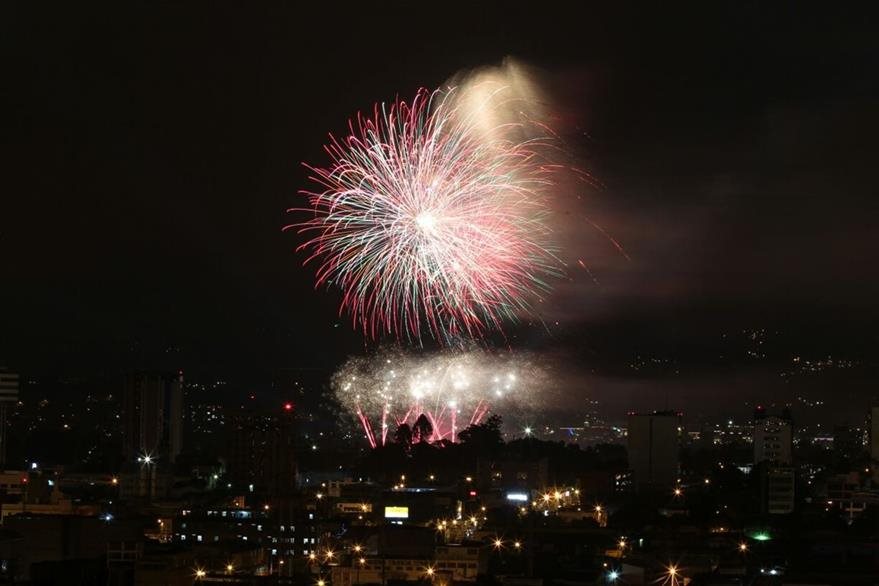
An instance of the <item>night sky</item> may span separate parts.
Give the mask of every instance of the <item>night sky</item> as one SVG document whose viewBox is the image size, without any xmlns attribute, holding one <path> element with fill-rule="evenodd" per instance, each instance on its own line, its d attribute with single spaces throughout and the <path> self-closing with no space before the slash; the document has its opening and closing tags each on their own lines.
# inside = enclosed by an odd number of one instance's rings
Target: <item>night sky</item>
<svg viewBox="0 0 879 586">
<path fill-rule="evenodd" d="M 575 9 L 566 3 L 501 3 L 458 9 L 444 3 L 406 3 L 357 12 L 329 2 L 323 14 L 299 6 L 218 6 L 6 7 L 2 20 L 7 154 L 0 214 L 0 363 L 31 373 L 116 371 L 136 367 L 184 367 L 193 371 L 269 377 L 277 368 L 325 367 L 371 347 L 337 315 L 338 294 L 313 289 L 311 269 L 302 269 L 296 235 L 280 231 L 306 180 L 301 161 L 320 163 L 327 132 L 343 132 L 348 117 L 379 102 L 440 85 L 459 71 L 498 64 L 509 54 L 540 72 L 579 139 L 576 148 L 605 189 L 588 194 L 590 216 L 627 249 L 628 261 L 594 233 L 579 242 L 595 276 L 561 286 L 546 316 L 550 328 L 524 327 L 510 332 L 509 346 L 560 356 L 583 372 L 598 373 L 619 386 L 645 384 L 627 365 L 644 355 L 729 394 L 754 385 L 746 359 L 747 331 L 767 329 L 776 373 L 793 355 L 840 356 L 873 366 L 879 345 L 879 232 L 875 166 L 879 131 L 879 44 L 876 19 L 852 6 L 846 14 L 801 8 L 798 2 L 712 7 L 613 9 L 606 3 Z"/>
</svg>

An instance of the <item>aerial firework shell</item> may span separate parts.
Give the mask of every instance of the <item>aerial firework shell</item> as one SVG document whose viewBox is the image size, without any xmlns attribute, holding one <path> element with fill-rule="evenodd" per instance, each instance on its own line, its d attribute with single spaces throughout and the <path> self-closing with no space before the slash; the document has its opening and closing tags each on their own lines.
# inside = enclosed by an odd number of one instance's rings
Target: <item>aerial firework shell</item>
<svg viewBox="0 0 879 586">
<path fill-rule="evenodd" d="M 547 223 L 547 192 L 558 169 L 545 158 L 553 138 L 544 128 L 526 119 L 485 124 L 498 118 L 486 114 L 501 101 L 502 89 L 490 91 L 475 108 L 472 99 L 452 89 L 442 91 L 419 91 L 410 104 L 399 100 L 389 106 L 376 106 L 372 117 L 359 116 L 349 123 L 349 134 L 341 140 L 332 137 L 325 149 L 331 161 L 327 167 L 310 167 L 312 178 L 323 190 L 301 192 L 308 197 L 310 218 L 292 226 L 308 236 L 300 248 L 310 252 L 305 263 L 316 262 L 316 286 L 333 285 L 343 291 L 340 313 L 348 313 L 355 326 L 374 339 L 387 335 L 420 343 L 426 334 L 446 345 L 461 345 L 466 339 L 480 339 L 490 332 L 503 330 L 503 323 L 534 315 L 533 303 L 549 290 L 551 281 L 564 273 L 555 253 Z"/>
</svg>

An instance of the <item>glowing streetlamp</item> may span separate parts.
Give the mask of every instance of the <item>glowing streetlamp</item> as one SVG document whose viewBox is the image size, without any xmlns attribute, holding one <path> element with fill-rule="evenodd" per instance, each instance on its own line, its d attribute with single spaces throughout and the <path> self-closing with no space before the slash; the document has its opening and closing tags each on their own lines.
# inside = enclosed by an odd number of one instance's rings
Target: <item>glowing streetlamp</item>
<svg viewBox="0 0 879 586">
<path fill-rule="evenodd" d="M 204 569 L 200 568 L 196 568 L 194 575 L 197 580 L 201 580 L 206 576 L 206 572 Z"/>
</svg>

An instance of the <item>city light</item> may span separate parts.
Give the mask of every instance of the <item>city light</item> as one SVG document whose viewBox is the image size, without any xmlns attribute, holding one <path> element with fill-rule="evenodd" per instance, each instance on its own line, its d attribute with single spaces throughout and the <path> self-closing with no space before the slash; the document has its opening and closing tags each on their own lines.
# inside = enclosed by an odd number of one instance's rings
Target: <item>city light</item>
<svg viewBox="0 0 879 586">
<path fill-rule="evenodd" d="M 196 568 L 195 572 L 194 573 L 195 577 L 200 580 L 206 576 L 206 572 L 204 569 L 200 568 Z"/>
<path fill-rule="evenodd" d="M 352 549 L 353 549 L 354 552 L 359 553 L 362 551 L 362 546 L 359 544 L 355 544 Z"/>
<path fill-rule="evenodd" d="M 517 549 L 521 549 L 522 545 L 520 541 L 515 541 L 513 544 L 514 548 Z"/>
<path fill-rule="evenodd" d="M 739 544 L 738 549 L 739 551 L 743 553 L 747 552 L 748 548 L 748 544 L 743 542 Z"/>
<path fill-rule="evenodd" d="M 503 546 L 503 541 L 499 538 L 495 538 L 493 542 L 493 544 L 494 548 L 500 550 Z"/>
<path fill-rule="evenodd" d="M 230 563 L 226 565 L 226 571 L 230 573 L 234 571 L 234 565 Z"/>
<path fill-rule="evenodd" d="M 610 582 L 614 582 L 619 578 L 619 574 L 620 573 L 615 570 L 610 570 L 607 575 L 608 581 Z"/>
</svg>

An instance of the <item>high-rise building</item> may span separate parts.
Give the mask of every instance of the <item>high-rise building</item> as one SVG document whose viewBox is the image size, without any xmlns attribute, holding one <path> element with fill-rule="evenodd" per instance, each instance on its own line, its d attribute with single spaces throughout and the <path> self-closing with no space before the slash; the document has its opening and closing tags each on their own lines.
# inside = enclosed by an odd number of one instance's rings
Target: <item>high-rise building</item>
<svg viewBox="0 0 879 586">
<path fill-rule="evenodd" d="M 182 450 L 183 410 L 183 375 L 181 371 L 174 374 L 166 374 L 138 372 L 125 377 L 122 396 L 123 424 L 123 455 L 126 462 L 132 462 L 145 456 L 162 465 L 173 463 Z"/>
<path fill-rule="evenodd" d="M 292 404 L 286 403 L 278 413 L 239 412 L 230 417 L 231 435 L 227 459 L 229 477 L 236 487 L 245 487 L 272 497 L 288 496 L 295 490 L 297 477 L 297 467 L 294 438 L 294 421 Z"/>
<path fill-rule="evenodd" d="M 680 439 L 682 432 L 681 413 L 666 411 L 647 414 L 629 413 L 627 430 L 629 467 L 633 475 L 633 482 L 636 488 L 673 486 L 679 474 L 679 461 Z"/>
<path fill-rule="evenodd" d="M 757 407 L 754 416 L 754 458 L 755 470 L 760 480 L 762 511 L 771 514 L 790 514 L 795 510 L 795 471 L 792 465 L 792 437 L 793 427 L 790 413 L 786 410 L 780 415 L 770 415 L 761 407 Z"/>
<path fill-rule="evenodd" d="M 7 429 L 9 412 L 18 401 L 19 395 L 19 378 L 18 374 L 10 372 L 0 367 L 0 470 L 4 469 L 6 465 L 7 453 Z"/>
<path fill-rule="evenodd" d="M 759 409 L 755 412 L 754 433 L 754 463 L 767 462 L 781 464 L 790 464 L 792 449 L 792 425 L 790 417 L 787 413 L 781 416 L 767 415 L 764 409 Z"/>
<path fill-rule="evenodd" d="M 765 469 L 763 478 L 765 494 L 764 502 L 765 512 L 772 514 L 789 514 L 794 512 L 795 504 L 795 471 L 791 466 L 768 464 Z"/>
</svg>

